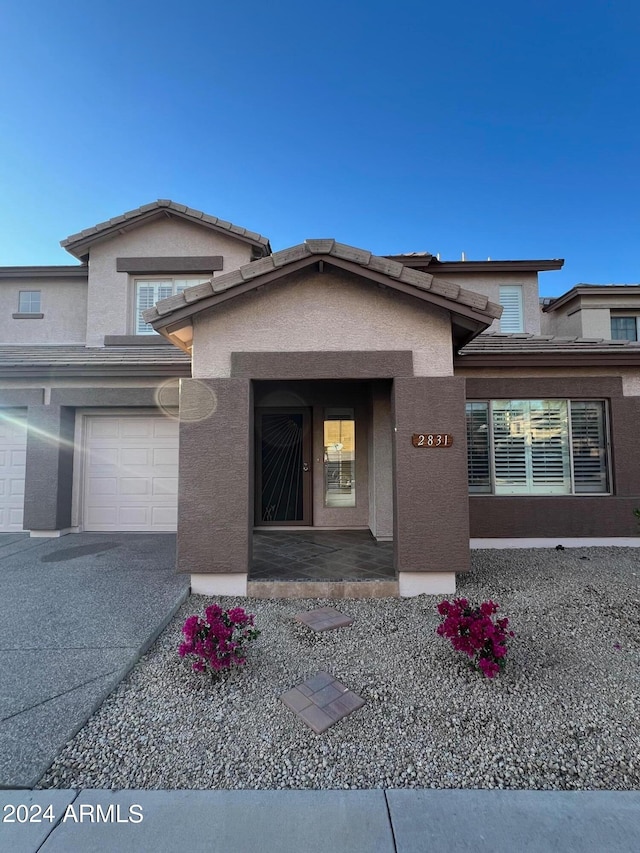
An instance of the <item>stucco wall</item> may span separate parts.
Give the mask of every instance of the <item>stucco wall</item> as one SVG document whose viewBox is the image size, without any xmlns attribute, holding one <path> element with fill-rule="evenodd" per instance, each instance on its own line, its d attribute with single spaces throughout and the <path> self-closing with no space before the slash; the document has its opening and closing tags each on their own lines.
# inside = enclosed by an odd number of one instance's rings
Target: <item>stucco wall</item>
<svg viewBox="0 0 640 853">
<path fill-rule="evenodd" d="M 221 255 L 225 258 L 223 269 L 216 274 L 221 275 L 249 262 L 251 257 L 251 246 L 232 237 L 174 218 L 163 218 L 93 246 L 90 252 L 87 329 L 87 345 L 92 346 L 103 346 L 105 335 L 117 335 L 134 334 L 134 306 L 133 279 L 146 276 L 116 272 L 116 257 L 196 256 Z"/>
<path fill-rule="evenodd" d="M 622 378 L 623 395 L 627 397 L 635 397 L 640 396 L 640 369 L 612 366 L 614 367 L 554 368 L 505 368 L 466 369 L 456 366 L 455 375 L 472 379 L 481 378 L 497 378 L 501 379 L 516 378 L 549 378 L 608 377 Z"/>
<path fill-rule="evenodd" d="M 640 313 L 640 293 L 630 288 L 628 292 L 620 293 L 585 295 L 574 298 L 556 311 L 543 313 L 542 329 L 545 333 L 561 335 L 574 334 L 586 337 L 594 337 L 607 339 L 611 338 L 611 317 L 612 311 L 619 316 L 625 314 L 632 315 Z"/>
<path fill-rule="evenodd" d="M 582 327 L 582 312 L 578 311 L 569 315 L 564 312 L 557 311 L 551 313 L 541 312 L 541 333 L 550 335 L 578 337 L 583 336 Z"/>
<path fill-rule="evenodd" d="M 414 372 L 416 376 L 449 376 L 453 371 L 450 323 L 447 312 L 346 273 L 302 271 L 288 279 L 230 300 L 207 314 L 197 316 L 194 323 L 193 377 L 229 377 L 231 373 L 231 352 L 369 351 L 409 350 L 413 352 Z"/>
<path fill-rule="evenodd" d="M 534 334 L 540 334 L 540 315 L 537 273 L 533 272 L 512 273 L 496 272 L 492 273 L 456 272 L 446 270 L 441 273 L 443 279 L 456 283 L 465 288 L 487 296 L 493 303 L 500 304 L 499 292 L 500 286 L 513 285 L 522 285 L 523 291 L 524 331 Z M 499 320 L 495 320 L 487 331 L 500 332 Z"/>
<path fill-rule="evenodd" d="M 570 313 L 559 310 L 554 312 L 543 314 L 543 333 L 561 336 L 568 336 L 589 337 L 607 339 L 611 339 L 610 309 L 600 308 L 596 309 L 584 308 L 577 310 L 574 304 Z"/>
<path fill-rule="evenodd" d="M 14 280 L 4 279 L 0 285 L 0 314 L 3 318 L 2 337 L 2 344 L 84 344 L 85 338 L 87 303 L 87 283 L 81 279 L 59 279 L 49 282 L 39 277 L 32 280 L 22 278 Z M 41 319 L 13 319 L 11 315 L 19 311 L 19 291 L 41 291 Z"/>
</svg>

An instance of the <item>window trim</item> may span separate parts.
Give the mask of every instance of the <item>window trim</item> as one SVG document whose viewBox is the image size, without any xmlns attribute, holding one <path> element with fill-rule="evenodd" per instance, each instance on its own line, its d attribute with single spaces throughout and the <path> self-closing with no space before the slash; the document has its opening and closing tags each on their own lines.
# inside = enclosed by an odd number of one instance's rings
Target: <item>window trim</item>
<svg viewBox="0 0 640 853">
<path fill-rule="evenodd" d="M 42 290 L 19 290 L 18 295 L 18 308 L 16 314 L 22 317 L 30 317 L 43 316 L 42 311 Z M 29 295 L 28 306 L 24 305 L 22 297 Z M 33 296 L 37 294 L 37 304 L 35 308 L 33 306 Z"/>
<path fill-rule="evenodd" d="M 524 398 L 518 398 L 530 402 L 544 399 L 564 401 L 567 405 L 567 432 L 570 491 L 565 493 L 551 492 L 495 493 L 495 462 L 493 416 L 493 403 L 502 401 L 513 402 L 508 398 L 482 399 L 474 398 L 465 400 L 465 425 L 467 421 L 467 404 L 476 403 L 486 403 L 488 415 L 487 422 L 489 431 L 487 445 L 489 464 L 489 485 L 486 491 L 473 490 L 468 486 L 469 497 L 491 497 L 526 498 L 608 497 L 615 494 L 614 489 L 611 444 L 610 411 L 609 400 L 605 398 L 568 398 L 560 397 L 538 398 Z M 601 403 L 603 415 L 603 448 L 605 455 L 606 491 L 576 491 L 574 462 L 573 431 L 571 408 L 572 403 Z M 469 471 L 467 462 L 467 476 Z"/>
<path fill-rule="evenodd" d="M 636 336 L 635 341 L 640 341 L 640 314 L 628 313 L 617 313 L 610 312 L 610 328 L 611 340 L 631 340 L 628 338 L 613 337 L 613 321 L 617 319 L 634 320 L 636 328 Z"/>
</svg>

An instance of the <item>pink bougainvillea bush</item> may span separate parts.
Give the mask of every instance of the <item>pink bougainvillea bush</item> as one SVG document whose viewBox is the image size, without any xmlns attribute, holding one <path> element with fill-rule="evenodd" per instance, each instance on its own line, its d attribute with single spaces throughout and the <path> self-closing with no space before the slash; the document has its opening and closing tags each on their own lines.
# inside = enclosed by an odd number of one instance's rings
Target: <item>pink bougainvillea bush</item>
<svg viewBox="0 0 640 853">
<path fill-rule="evenodd" d="M 493 617 L 499 608 L 497 604 L 490 600 L 482 603 L 477 607 L 472 606 L 466 598 L 458 598 L 452 602 L 445 600 L 440 603 L 437 609 L 443 620 L 436 630 L 438 635 L 448 638 L 455 649 L 466 654 L 486 678 L 494 678 L 504 666 L 507 652 L 507 639 L 514 636 L 514 632 L 508 629 L 508 618 L 498 619 L 494 621 Z"/>
<path fill-rule="evenodd" d="M 185 640 L 180 645 L 178 651 L 180 657 L 192 656 L 196 658 L 192 665 L 193 670 L 201 672 L 208 668 L 214 674 L 229 668 L 246 664 L 246 645 L 257 638 L 261 632 L 254 627 L 254 615 L 246 613 L 244 609 L 240 607 L 225 610 L 217 604 L 213 604 L 206 608 L 204 619 L 197 615 L 193 615 L 187 618 L 182 629 Z"/>
</svg>

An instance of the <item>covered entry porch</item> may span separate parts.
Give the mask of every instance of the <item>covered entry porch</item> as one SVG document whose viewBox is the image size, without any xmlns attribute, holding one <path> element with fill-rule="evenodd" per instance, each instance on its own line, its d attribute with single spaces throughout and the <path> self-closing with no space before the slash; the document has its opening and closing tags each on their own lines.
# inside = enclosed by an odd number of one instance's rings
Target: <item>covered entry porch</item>
<svg viewBox="0 0 640 853">
<path fill-rule="evenodd" d="M 303 530 L 289 531 L 260 529 L 253 532 L 253 557 L 249 575 L 249 581 L 379 581 L 394 581 L 396 577 L 393 562 L 393 542 L 376 542 L 368 530 Z"/>
</svg>

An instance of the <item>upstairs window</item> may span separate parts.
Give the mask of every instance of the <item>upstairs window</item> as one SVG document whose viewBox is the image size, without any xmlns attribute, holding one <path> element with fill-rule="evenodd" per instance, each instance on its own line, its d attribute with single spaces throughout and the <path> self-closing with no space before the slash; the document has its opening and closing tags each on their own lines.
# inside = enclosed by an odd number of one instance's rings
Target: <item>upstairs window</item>
<svg viewBox="0 0 640 853">
<path fill-rule="evenodd" d="M 19 291 L 19 298 L 18 313 L 25 314 L 37 314 L 41 313 L 41 291 Z"/>
<path fill-rule="evenodd" d="M 635 316 L 611 316 L 611 340 L 620 340 L 639 341 L 638 330 L 640 318 Z"/>
<path fill-rule="evenodd" d="M 210 280 L 210 276 L 195 278 L 179 278 L 137 279 L 135 283 L 135 334 L 141 335 L 156 334 L 152 327 L 143 320 L 142 311 L 153 307 L 159 300 L 168 298 L 181 292 L 188 288 Z"/>
<path fill-rule="evenodd" d="M 473 494 L 520 495 L 600 494 L 609 492 L 606 414 L 604 401 L 555 400 L 502 400 L 470 402 L 466 404 L 469 491 Z"/>
<path fill-rule="evenodd" d="M 500 286 L 499 293 L 499 299 L 500 305 L 504 308 L 500 321 L 500 331 L 503 333 L 515 333 L 524 331 L 523 300 L 522 285 L 510 285 L 508 286 Z"/>
</svg>

